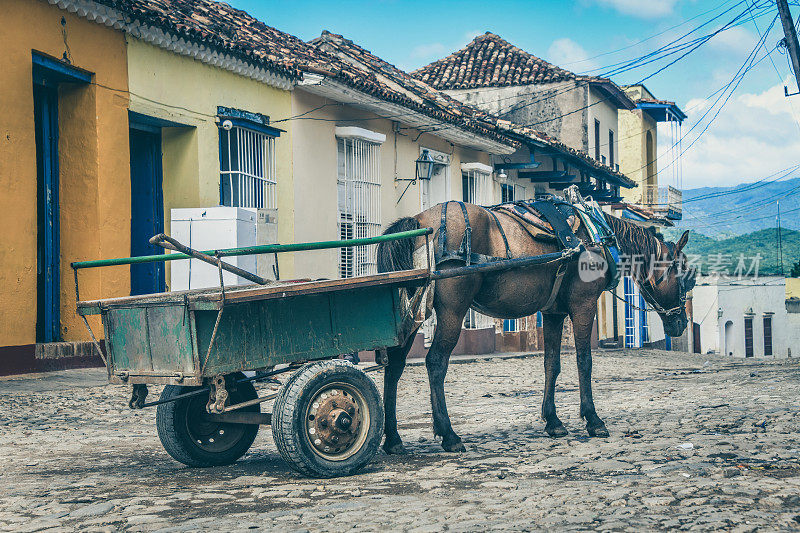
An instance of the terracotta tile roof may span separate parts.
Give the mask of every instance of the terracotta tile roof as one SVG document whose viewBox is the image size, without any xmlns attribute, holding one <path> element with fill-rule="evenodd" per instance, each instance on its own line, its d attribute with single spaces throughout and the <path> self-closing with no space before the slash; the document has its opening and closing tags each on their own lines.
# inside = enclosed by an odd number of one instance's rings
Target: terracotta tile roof
<svg viewBox="0 0 800 533">
<path fill-rule="evenodd" d="M 352 61 L 345 61 L 336 54 L 269 26 L 241 10 L 236 9 L 225 3 L 208 0 L 94 0 L 100 4 L 116 9 L 139 23 L 149 25 L 271 69 L 292 79 L 299 80 L 303 72 L 319 74 L 340 81 L 355 89 L 414 110 L 426 115 L 437 121 L 445 122 L 510 146 L 516 146 L 516 142 L 504 136 L 471 117 L 472 109 L 415 79 L 348 41 L 351 53 L 356 53 L 375 69 L 361 68 Z"/>
<path fill-rule="evenodd" d="M 543 144 L 591 168 L 601 171 L 609 176 L 611 180 L 635 187 L 635 183 L 626 176 L 591 158 L 585 153 L 571 148 L 539 131 L 507 121 L 463 103 L 394 66 L 365 49 L 340 35 L 324 31 L 320 37 L 311 41 L 311 43 L 349 63 L 375 76 L 377 82 L 411 98 L 418 99 L 426 105 L 437 107 L 448 113 L 461 116 L 471 124 L 512 137 L 522 142 L 531 141 Z"/>
<path fill-rule="evenodd" d="M 293 79 L 298 79 L 300 74 L 297 68 L 297 58 L 313 52 L 307 44 L 300 39 L 270 27 L 241 10 L 236 9 L 225 3 L 208 0 L 93 0 L 98 4 L 104 5 L 125 14 L 133 21 L 158 28 L 190 41 L 204 44 L 210 48 L 262 66 Z"/>
<path fill-rule="evenodd" d="M 375 55 L 341 35 L 323 31 L 322 35 L 310 42 L 322 51 L 336 57 L 347 67 L 332 73 L 337 78 L 348 82 L 359 89 L 387 100 L 396 102 L 444 121 L 456 123 L 507 144 L 519 145 L 499 132 L 492 117 L 486 113 L 467 105 L 415 78 L 411 75 Z"/>
<path fill-rule="evenodd" d="M 293 79 L 300 79 L 303 72 L 321 74 L 361 91 L 419 112 L 444 123 L 448 123 L 512 146 L 530 140 L 544 144 L 587 165 L 622 181 L 626 180 L 633 184 L 627 177 L 542 133 L 501 119 L 462 103 L 385 61 L 340 35 L 324 32 L 321 37 L 309 43 L 265 24 L 243 11 L 224 3 L 210 0 L 93 0 L 98 4 L 112 8 L 127 16 L 130 21 L 153 26 L 186 39 L 271 69 Z"/>
<path fill-rule="evenodd" d="M 446 57 L 414 71 L 413 75 L 439 89 L 457 89 L 550 83 L 579 78 L 576 74 L 560 68 L 513 45 L 494 33 L 487 32 L 476 38 L 463 48 Z"/>
</svg>

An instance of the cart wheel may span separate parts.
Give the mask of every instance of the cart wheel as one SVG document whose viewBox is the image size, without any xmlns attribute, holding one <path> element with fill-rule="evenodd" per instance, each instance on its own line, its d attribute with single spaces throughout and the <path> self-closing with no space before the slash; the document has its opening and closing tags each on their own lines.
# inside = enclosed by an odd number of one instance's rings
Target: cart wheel
<svg viewBox="0 0 800 533">
<path fill-rule="evenodd" d="M 158 405 L 156 417 L 158 435 L 166 451 L 176 460 L 189 466 L 198 467 L 219 466 L 233 463 L 245 454 L 255 440 L 259 426 L 216 422 L 206 420 L 206 405 L 208 398 L 207 394 Z M 229 404 L 237 403 L 257 398 L 257 394 L 252 383 L 234 383 L 245 377 L 240 372 L 228 376 Z M 198 389 L 198 387 L 166 385 L 159 399 L 164 400 Z M 260 412 L 260 404 L 241 409 L 250 412 Z"/>
<path fill-rule="evenodd" d="M 283 388 L 273 407 L 272 430 L 276 445 L 282 457 L 295 469 L 304 474 L 315 477 L 333 477 L 353 474 L 367 464 L 377 452 L 384 428 L 384 413 L 379 393 L 373 381 L 362 371 L 344 360 L 329 360 L 308 364 L 293 375 Z"/>
</svg>

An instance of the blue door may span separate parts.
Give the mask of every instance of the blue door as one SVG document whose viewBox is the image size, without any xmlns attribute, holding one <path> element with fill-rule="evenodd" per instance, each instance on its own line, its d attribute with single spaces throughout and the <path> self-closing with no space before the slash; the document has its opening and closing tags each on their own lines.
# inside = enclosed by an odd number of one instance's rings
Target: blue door
<svg viewBox="0 0 800 533">
<path fill-rule="evenodd" d="M 59 218 L 58 111 L 58 96 L 57 85 L 33 84 L 35 134 L 37 158 L 37 313 L 36 342 L 55 342 L 60 340 L 60 241 Z"/>
<path fill-rule="evenodd" d="M 163 231 L 162 165 L 161 138 L 160 129 L 151 127 L 138 127 L 131 123 L 130 136 L 131 199 L 132 203 L 131 218 L 131 256 L 151 255 L 163 253 L 163 249 L 148 242 L 151 237 Z M 162 292 L 165 286 L 163 262 L 131 265 L 131 295 Z"/>
</svg>

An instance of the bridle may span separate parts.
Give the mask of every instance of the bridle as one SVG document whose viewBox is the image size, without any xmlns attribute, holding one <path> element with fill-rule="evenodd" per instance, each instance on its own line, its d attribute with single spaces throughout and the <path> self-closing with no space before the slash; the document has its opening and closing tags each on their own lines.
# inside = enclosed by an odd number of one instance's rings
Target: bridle
<svg viewBox="0 0 800 533">
<path fill-rule="evenodd" d="M 685 309 L 686 295 L 693 287 L 694 283 L 687 282 L 688 279 L 694 279 L 692 275 L 692 269 L 688 269 L 685 273 L 679 274 L 680 263 L 676 253 L 676 256 L 660 276 L 655 281 L 648 276 L 646 283 L 641 283 L 639 289 L 644 298 L 656 312 L 666 317 L 670 317 L 679 314 Z M 678 305 L 666 309 L 658 303 L 655 294 L 657 287 L 662 284 L 673 269 L 676 270 L 676 276 L 678 283 L 678 288 L 680 296 Z M 659 257 L 661 254 L 661 242 L 657 240 L 659 249 Z"/>
</svg>

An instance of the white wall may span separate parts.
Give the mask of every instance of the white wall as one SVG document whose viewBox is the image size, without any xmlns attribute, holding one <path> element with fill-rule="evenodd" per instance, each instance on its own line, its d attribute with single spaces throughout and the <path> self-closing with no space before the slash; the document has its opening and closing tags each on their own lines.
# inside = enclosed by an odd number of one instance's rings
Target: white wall
<svg viewBox="0 0 800 533">
<path fill-rule="evenodd" d="M 765 357 L 764 334 L 764 317 L 770 313 L 772 318 L 772 357 L 781 358 L 788 356 L 789 321 L 785 306 L 785 280 L 779 277 L 763 277 L 755 279 L 729 280 L 722 280 L 706 277 L 699 280 L 693 292 L 694 296 L 695 321 L 701 324 L 701 344 L 703 354 L 711 350 L 720 353 L 725 352 L 733 357 L 745 357 L 745 340 L 744 325 L 746 316 L 753 316 L 753 357 Z M 726 325 L 730 321 L 730 335 L 726 346 Z"/>
</svg>

